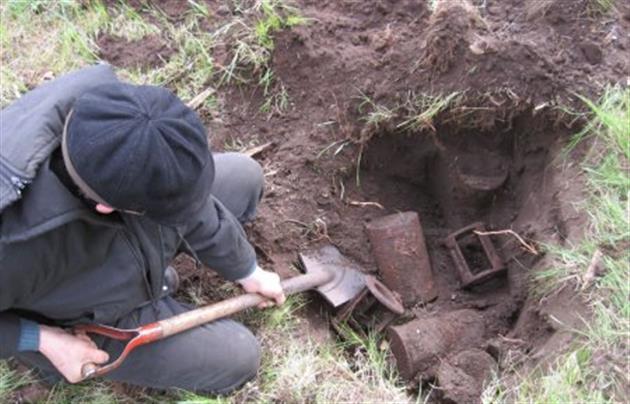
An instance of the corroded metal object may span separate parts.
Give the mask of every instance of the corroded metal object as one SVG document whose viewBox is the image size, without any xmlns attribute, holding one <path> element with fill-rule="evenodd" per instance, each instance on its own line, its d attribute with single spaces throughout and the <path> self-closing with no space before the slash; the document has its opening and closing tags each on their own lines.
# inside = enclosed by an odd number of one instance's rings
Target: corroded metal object
<svg viewBox="0 0 630 404">
<path fill-rule="evenodd" d="M 332 323 L 335 329 L 341 333 L 340 325 L 347 324 L 356 331 L 360 333 L 367 329 L 370 329 L 377 332 L 382 332 L 394 320 L 404 313 L 404 308 L 397 295 L 374 277 L 370 275 L 366 275 L 365 280 L 366 288 L 351 301 L 345 304 L 339 311 L 333 319 Z"/>
<path fill-rule="evenodd" d="M 404 212 L 390 215 L 376 219 L 366 224 L 367 231 L 373 253 L 385 284 L 400 295 L 404 304 L 408 306 L 420 301 L 424 303 L 430 302 L 438 296 L 433 280 L 430 261 L 419 217 L 416 212 Z"/>
<path fill-rule="evenodd" d="M 449 251 L 454 263 L 461 281 L 461 287 L 467 287 L 481 283 L 504 272 L 506 268 L 503 261 L 496 251 L 489 236 L 477 233 L 475 232 L 483 233 L 487 230 L 482 222 L 476 222 L 457 231 L 446 237 L 445 244 Z M 481 247 L 478 251 L 484 254 L 481 262 L 475 262 L 472 268 L 467 260 L 460 244 L 462 239 L 468 236 L 472 236 L 473 243 Z M 481 266 L 487 265 L 487 267 L 478 268 Z"/>
<path fill-rule="evenodd" d="M 463 309 L 428 318 L 414 320 L 405 324 L 388 328 L 388 335 L 391 349 L 396 360 L 397 368 L 403 378 L 410 379 L 417 373 L 428 369 L 437 363 L 441 357 L 461 347 L 469 347 L 474 346 L 482 341 L 485 328 L 481 314 L 475 310 Z"/>
</svg>

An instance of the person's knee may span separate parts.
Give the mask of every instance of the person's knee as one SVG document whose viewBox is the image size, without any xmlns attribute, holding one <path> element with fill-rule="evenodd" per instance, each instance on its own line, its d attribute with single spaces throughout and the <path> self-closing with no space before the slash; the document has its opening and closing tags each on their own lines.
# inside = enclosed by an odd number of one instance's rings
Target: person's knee
<svg viewBox="0 0 630 404">
<path fill-rule="evenodd" d="M 262 194 L 264 183 L 264 174 L 261 165 L 254 159 L 244 154 L 239 154 L 239 166 L 242 174 L 241 176 L 242 186 L 246 189 L 248 194 L 258 202 Z"/>
<path fill-rule="evenodd" d="M 233 379 L 236 380 L 239 385 L 255 376 L 260 365 L 261 355 L 260 346 L 258 341 L 248 329 L 246 336 L 239 341 L 237 352 L 228 366 L 233 376 Z"/>
<path fill-rule="evenodd" d="M 256 208 L 262 197 L 264 184 L 264 175 L 263 170 L 260 164 L 252 158 L 244 154 L 238 153 L 234 153 L 230 155 L 234 169 L 235 170 L 231 173 L 232 179 L 240 190 L 240 195 L 248 201 L 244 211 L 238 219 L 242 222 L 247 222 L 253 220 L 256 214 Z"/>
<path fill-rule="evenodd" d="M 238 325 L 241 329 L 236 334 L 232 335 L 230 353 L 229 357 L 225 359 L 221 365 L 223 386 L 209 385 L 206 390 L 218 394 L 226 394 L 238 388 L 248 381 L 255 377 L 260 366 L 261 356 L 260 344 L 253 334 L 246 328 L 238 323 Z"/>
<path fill-rule="evenodd" d="M 228 152 L 230 153 L 218 153 L 213 155 L 215 164 L 215 177 L 211 192 L 213 196 L 220 200 L 238 219 L 242 223 L 250 221 L 255 218 L 258 204 L 262 196 L 264 183 L 263 169 L 254 159 L 242 153 Z"/>
</svg>

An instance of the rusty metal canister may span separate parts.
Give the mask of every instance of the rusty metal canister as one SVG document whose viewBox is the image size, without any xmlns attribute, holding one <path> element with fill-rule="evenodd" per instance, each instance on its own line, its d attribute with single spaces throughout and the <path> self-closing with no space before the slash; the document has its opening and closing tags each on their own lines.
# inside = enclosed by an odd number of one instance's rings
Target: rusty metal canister
<svg viewBox="0 0 630 404">
<path fill-rule="evenodd" d="M 400 295 L 404 304 L 408 306 L 420 301 L 426 303 L 436 298 L 437 294 L 434 284 L 430 261 L 419 217 L 416 212 L 404 212 L 390 215 L 376 219 L 366 224 L 367 231 L 373 254 L 385 284 Z"/>
<path fill-rule="evenodd" d="M 438 316 L 414 320 L 403 325 L 390 327 L 388 331 L 390 346 L 396 360 L 397 368 L 403 378 L 410 379 L 419 371 L 423 371 L 438 363 L 439 359 L 452 351 L 462 348 L 472 347 L 481 342 L 485 331 L 483 319 L 479 312 L 469 309 L 463 309 L 446 313 Z"/>
</svg>

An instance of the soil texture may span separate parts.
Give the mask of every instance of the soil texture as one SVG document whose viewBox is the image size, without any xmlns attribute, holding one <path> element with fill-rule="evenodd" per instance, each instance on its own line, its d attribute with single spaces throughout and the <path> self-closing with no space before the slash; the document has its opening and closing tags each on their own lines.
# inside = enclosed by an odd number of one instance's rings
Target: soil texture
<svg viewBox="0 0 630 404">
<path fill-rule="evenodd" d="M 131 41 L 119 37 L 107 35 L 102 35 L 96 40 L 100 50 L 99 57 L 104 60 L 117 67 L 126 68 L 153 68 L 164 64 L 174 52 L 158 35 L 151 35 L 139 40 Z"/>
</svg>

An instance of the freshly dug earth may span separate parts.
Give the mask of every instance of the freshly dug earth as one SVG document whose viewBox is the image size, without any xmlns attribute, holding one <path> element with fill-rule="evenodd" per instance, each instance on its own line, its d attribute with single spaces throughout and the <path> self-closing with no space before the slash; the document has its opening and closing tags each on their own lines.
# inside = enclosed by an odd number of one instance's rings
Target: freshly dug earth
<svg viewBox="0 0 630 404">
<path fill-rule="evenodd" d="M 162 40 L 159 36 L 155 35 L 149 36 L 140 40 L 132 41 L 128 41 L 123 38 L 106 35 L 102 35 L 96 40 L 100 50 L 100 57 L 106 60 L 113 65 L 126 68 L 134 67 L 153 68 L 161 65 L 165 63 L 173 52 Z"/>
<path fill-rule="evenodd" d="M 566 168 L 561 153 L 570 135 L 577 130 L 558 106 L 577 107 L 574 92 L 593 98 L 601 89 L 594 84 L 620 81 L 629 70 L 629 16 L 623 9 L 600 15 L 590 1 L 488 0 L 471 4 L 461 0 L 439 1 L 433 12 L 421 1 L 298 1 L 298 7 L 311 23 L 278 34 L 271 64 L 276 78 L 287 89 L 291 103 L 288 111 L 265 114 L 259 111 L 266 98 L 258 86 L 225 87 L 223 93 L 221 122 L 207 122 L 215 151 L 221 151 L 227 140 L 237 139 L 245 144 L 273 142 L 273 146 L 257 156 L 266 171 L 267 187 L 258 218 L 249 231 L 262 263 L 285 276 L 293 275 L 292 264 L 300 250 L 331 242 L 372 273 L 378 273 L 364 227 L 368 221 L 396 212 L 416 211 L 421 219 L 438 296 L 432 303 L 410 305 L 403 323 L 414 317 L 443 321 L 456 310 L 473 310 L 483 324 L 483 335 L 467 344 L 455 344 L 414 376 L 440 386 L 432 399 L 456 402 L 476 401 L 495 364 L 508 350 L 531 356 L 535 364 L 552 352 L 562 350 L 553 325 L 546 320 L 551 312 L 574 324 L 578 316 L 570 314 L 581 306 L 571 295 L 561 294 L 541 306 L 528 296 L 528 276 L 546 263 L 542 254 L 529 251 L 511 234 L 491 236 L 495 247 L 508 268 L 506 274 L 469 289 L 461 288 L 455 267 L 442 241 L 448 234 L 474 222 L 483 221 L 489 231 L 510 229 L 535 245 L 533 240 L 560 243 L 577 236 L 584 218 L 570 203 L 580 196 L 578 170 Z M 428 117 L 420 115 L 429 105 L 428 101 L 415 108 L 412 101 L 458 92 L 449 106 Z M 474 273 L 486 269 L 487 262 L 472 240 L 463 240 L 464 250 Z M 104 48 L 102 56 L 120 66 L 130 63 L 125 49 Z M 367 121 L 366 116 L 376 105 L 387 107 L 387 119 Z M 192 272 L 180 265 L 186 282 Z M 471 363 L 487 363 L 475 370 Z M 365 104 L 365 96 L 375 104 Z"/>
</svg>

